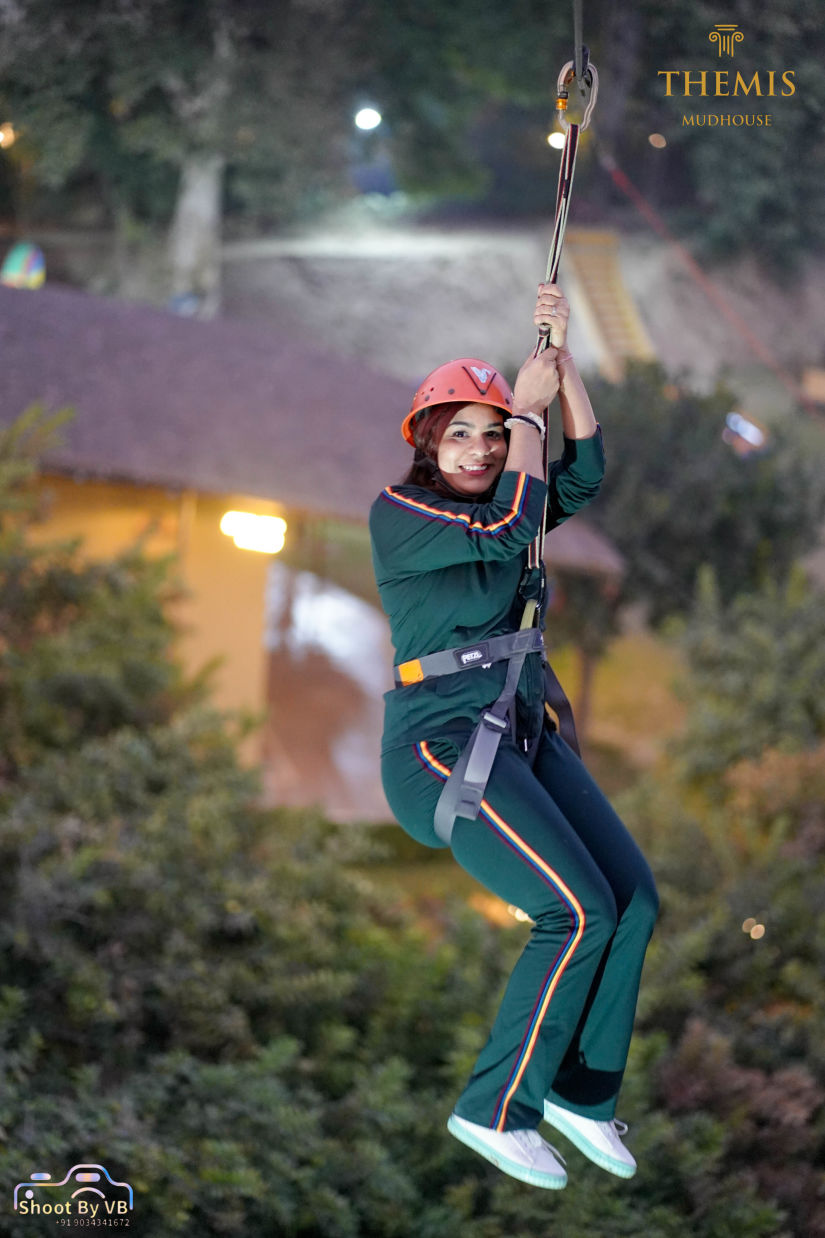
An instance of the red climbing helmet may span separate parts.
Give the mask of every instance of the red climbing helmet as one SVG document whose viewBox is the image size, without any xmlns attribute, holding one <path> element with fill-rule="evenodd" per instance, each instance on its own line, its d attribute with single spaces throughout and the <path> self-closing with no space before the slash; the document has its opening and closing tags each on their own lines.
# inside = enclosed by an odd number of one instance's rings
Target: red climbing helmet
<svg viewBox="0 0 825 1238">
<path fill-rule="evenodd" d="M 413 429 L 416 420 L 433 407 L 447 403 L 463 404 L 476 403 L 490 404 L 508 414 L 512 408 L 513 395 L 509 385 L 497 370 L 488 363 L 475 358 L 462 358 L 443 364 L 427 376 L 414 395 L 410 411 L 402 425 L 402 435 L 410 445 L 415 445 Z"/>
</svg>

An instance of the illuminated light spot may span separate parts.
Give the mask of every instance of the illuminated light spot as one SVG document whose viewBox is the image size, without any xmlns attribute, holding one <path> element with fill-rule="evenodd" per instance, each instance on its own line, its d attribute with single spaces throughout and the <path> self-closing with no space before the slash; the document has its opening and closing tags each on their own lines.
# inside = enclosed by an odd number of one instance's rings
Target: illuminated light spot
<svg viewBox="0 0 825 1238">
<path fill-rule="evenodd" d="M 530 919 L 529 915 L 521 909 L 512 904 L 510 904 L 507 909 L 510 915 L 520 922 L 528 922 Z"/>
<path fill-rule="evenodd" d="M 750 937 L 754 940 L 758 940 L 765 936 L 766 930 L 765 926 L 762 924 L 756 923 L 750 931 Z"/>
<path fill-rule="evenodd" d="M 754 917 L 749 917 L 744 920 L 742 927 L 742 931 L 746 933 L 750 933 L 755 926 L 757 922 Z"/>
<path fill-rule="evenodd" d="M 11 123 L 7 122 L 0 125 L 0 147 L 7 148 L 11 147 L 14 143 L 17 135 Z"/>
<path fill-rule="evenodd" d="M 354 118 L 354 123 L 359 129 L 367 131 L 377 128 L 382 122 L 382 116 L 375 108 L 369 107 L 364 107 L 357 112 Z"/>
<path fill-rule="evenodd" d="M 565 135 L 557 131 L 547 134 L 547 143 L 554 149 L 562 150 L 565 143 Z"/>
<path fill-rule="evenodd" d="M 750 446 L 758 448 L 765 444 L 767 436 L 765 430 L 751 419 L 735 411 L 726 415 L 726 427 L 741 438 Z"/>
<path fill-rule="evenodd" d="M 275 554 L 284 548 L 287 522 L 279 517 L 261 515 L 237 511 L 230 511 L 225 513 L 220 522 L 221 532 L 232 538 L 236 547 L 268 554 Z"/>
<path fill-rule="evenodd" d="M 667 145 L 667 141 L 664 135 L 657 133 L 651 133 L 648 138 L 649 144 L 656 149 L 664 149 Z"/>
<path fill-rule="evenodd" d="M 16 242 L 7 252 L 0 267 L 0 284 L 16 288 L 37 289 L 43 285 L 46 275 L 45 260 L 42 250 L 37 246 L 27 242 Z"/>
</svg>

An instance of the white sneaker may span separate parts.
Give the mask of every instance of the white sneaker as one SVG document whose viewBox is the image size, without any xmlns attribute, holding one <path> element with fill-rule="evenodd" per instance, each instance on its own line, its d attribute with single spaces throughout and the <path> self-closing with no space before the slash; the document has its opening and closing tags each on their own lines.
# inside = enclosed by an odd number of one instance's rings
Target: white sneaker
<svg viewBox="0 0 825 1238">
<path fill-rule="evenodd" d="M 615 1119 L 608 1121 L 590 1119 L 564 1109 L 546 1099 L 544 1105 L 544 1119 L 564 1135 L 591 1160 L 605 1170 L 623 1178 L 630 1178 L 636 1173 L 637 1164 L 630 1152 L 624 1147 L 620 1137 L 628 1133 L 626 1124 Z"/>
<path fill-rule="evenodd" d="M 504 1172 L 527 1183 L 548 1189 L 561 1189 L 567 1185 L 567 1175 L 563 1165 L 563 1158 L 534 1130 L 529 1129 L 501 1132 L 468 1121 L 453 1113 L 448 1120 L 448 1130 L 458 1139 L 495 1165 Z"/>
</svg>

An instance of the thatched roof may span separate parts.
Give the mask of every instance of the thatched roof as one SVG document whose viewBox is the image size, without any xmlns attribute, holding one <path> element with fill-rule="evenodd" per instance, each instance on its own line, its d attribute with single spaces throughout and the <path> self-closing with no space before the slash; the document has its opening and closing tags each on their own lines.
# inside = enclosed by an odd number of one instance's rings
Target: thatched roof
<svg viewBox="0 0 825 1238">
<path fill-rule="evenodd" d="M 47 466 L 72 475 L 219 493 L 236 493 L 277 500 L 294 509 L 365 519 L 374 495 L 406 469 L 408 452 L 398 430 L 411 398 L 407 385 L 355 362 L 334 357 L 270 326 L 230 320 L 194 321 L 158 309 L 54 287 L 31 292 L 0 287 L 0 423 L 8 424 L 35 401 L 54 409 L 71 406 L 76 415 L 65 431 L 65 443 L 46 458 Z M 605 538 L 577 516 L 549 537 L 547 559 L 553 565 L 610 576 L 622 574 L 622 559 Z"/>
<path fill-rule="evenodd" d="M 34 401 L 52 408 L 73 407 L 76 416 L 65 431 L 65 443 L 45 463 L 73 474 L 216 492 L 235 492 L 278 500 L 294 508 L 365 518 L 370 504 L 383 485 L 404 471 L 406 453 L 398 428 L 411 398 L 407 386 L 360 364 L 323 354 L 323 340 L 317 348 L 263 325 L 221 320 L 193 321 L 150 307 L 54 288 L 30 292 L 0 287 L 1 421 L 7 424 Z"/>
<path fill-rule="evenodd" d="M 609 539 L 581 516 L 576 515 L 552 531 L 546 538 L 544 557 L 549 569 L 559 569 L 589 575 L 600 576 L 606 579 L 621 579 L 625 569 L 625 559 Z"/>
</svg>

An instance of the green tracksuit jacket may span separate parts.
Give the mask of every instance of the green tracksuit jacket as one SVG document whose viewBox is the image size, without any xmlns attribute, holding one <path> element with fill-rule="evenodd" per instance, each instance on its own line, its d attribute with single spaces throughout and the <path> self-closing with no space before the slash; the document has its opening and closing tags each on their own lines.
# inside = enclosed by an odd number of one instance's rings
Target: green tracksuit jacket
<svg viewBox="0 0 825 1238">
<path fill-rule="evenodd" d="M 549 492 L 543 481 L 511 471 L 502 473 L 492 502 L 477 504 L 444 498 L 422 487 L 388 486 L 371 507 L 370 522 L 375 573 L 383 607 L 389 618 L 397 664 L 445 648 L 471 644 L 519 628 L 524 601 L 517 596 L 529 546 L 537 533 L 548 497 L 548 527 L 553 528 L 596 495 L 605 466 L 600 432 L 588 439 L 565 439 L 563 455 L 549 470 Z M 495 700 L 503 687 L 507 663 L 501 662 L 486 670 L 474 670 L 415 684 L 386 694 L 384 748 L 437 730 L 473 728 L 481 710 Z M 519 736 L 534 737 L 543 725 L 543 678 L 540 654 L 529 655 L 521 677 L 517 706 Z"/>
</svg>

